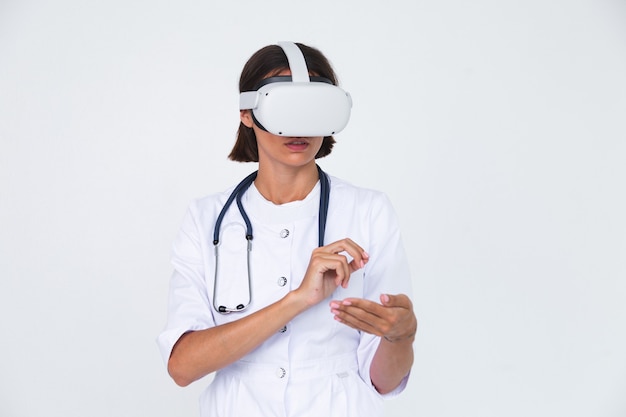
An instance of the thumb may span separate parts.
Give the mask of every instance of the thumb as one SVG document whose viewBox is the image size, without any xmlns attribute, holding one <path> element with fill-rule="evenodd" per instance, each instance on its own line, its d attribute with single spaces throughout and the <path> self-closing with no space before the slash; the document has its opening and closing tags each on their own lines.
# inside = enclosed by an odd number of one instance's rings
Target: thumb
<svg viewBox="0 0 626 417">
<path fill-rule="evenodd" d="M 386 306 L 393 305 L 393 296 L 388 294 L 381 294 L 380 296 L 380 300 L 383 305 Z"/>
<path fill-rule="evenodd" d="M 383 306 L 388 307 L 398 307 L 412 309 L 412 304 L 409 298 L 404 294 L 397 294 L 393 295 L 389 294 L 380 294 L 380 300 Z"/>
</svg>

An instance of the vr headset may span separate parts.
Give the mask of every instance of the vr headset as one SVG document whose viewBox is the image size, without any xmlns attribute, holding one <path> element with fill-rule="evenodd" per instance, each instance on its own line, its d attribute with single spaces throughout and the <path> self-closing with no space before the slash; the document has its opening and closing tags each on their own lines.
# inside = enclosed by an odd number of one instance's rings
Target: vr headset
<svg viewBox="0 0 626 417">
<path fill-rule="evenodd" d="M 279 42 L 278 44 L 286 54 L 292 76 L 278 76 L 265 79 L 257 86 L 255 91 L 240 92 L 240 110 L 251 110 L 252 116 L 257 126 L 266 131 L 275 135 L 293 137 L 307 137 L 330 136 L 343 130 L 347 124 L 350 116 L 352 101 L 349 93 L 334 85 L 327 78 L 310 76 L 303 54 L 295 43 L 289 42 Z"/>
</svg>

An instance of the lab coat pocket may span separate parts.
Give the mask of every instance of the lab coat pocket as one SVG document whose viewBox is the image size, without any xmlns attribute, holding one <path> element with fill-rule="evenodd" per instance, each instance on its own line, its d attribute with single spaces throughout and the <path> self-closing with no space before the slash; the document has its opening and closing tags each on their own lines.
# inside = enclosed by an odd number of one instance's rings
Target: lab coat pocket
<svg viewBox="0 0 626 417">
<path fill-rule="evenodd" d="M 333 377 L 333 399 L 332 416 L 351 417 L 360 417 L 370 415 L 382 415 L 383 400 L 377 393 L 362 380 L 357 371 L 349 370 L 335 374 Z"/>
</svg>

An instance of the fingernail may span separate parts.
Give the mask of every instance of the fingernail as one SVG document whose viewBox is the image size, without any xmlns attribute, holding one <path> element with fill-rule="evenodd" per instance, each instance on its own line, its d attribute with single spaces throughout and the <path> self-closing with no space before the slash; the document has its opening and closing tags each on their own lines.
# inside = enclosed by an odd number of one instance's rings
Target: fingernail
<svg viewBox="0 0 626 417">
<path fill-rule="evenodd" d="M 363 251 L 363 256 L 364 258 L 368 258 L 371 256 L 365 251 Z"/>
<path fill-rule="evenodd" d="M 349 306 L 353 304 L 349 301 L 349 300 L 345 300 L 341 303 L 344 305 Z"/>
<path fill-rule="evenodd" d="M 339 308 L 339 304 L 338 304 L 334 302 L 333 301 L 330 305 L 331 309 L 337 309 Z"/>
</svg>

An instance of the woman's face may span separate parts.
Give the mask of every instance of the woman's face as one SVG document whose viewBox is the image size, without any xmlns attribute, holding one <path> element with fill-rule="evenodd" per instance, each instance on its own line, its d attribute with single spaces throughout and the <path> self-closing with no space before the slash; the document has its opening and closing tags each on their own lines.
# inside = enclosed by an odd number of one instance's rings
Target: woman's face
<svg viewBox="0 0 626 417">
<path fill-rule="evenodd" d="M 261 129 L 254 123 L 250 110 L 241 110 L 240 115 L 242 123 L 246 126 L 253 129 L 256 135 L 260 166 L 270 163 L 286 165 L 295 167 L 308 165 L 315 162 L 315 157 L 322 145 L 323 137 L 290 137 L 278 136 Z M 291 75 L 290 70 L 284 70 L 279 73 L 274 75 Z"/>
</svg>

